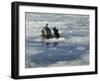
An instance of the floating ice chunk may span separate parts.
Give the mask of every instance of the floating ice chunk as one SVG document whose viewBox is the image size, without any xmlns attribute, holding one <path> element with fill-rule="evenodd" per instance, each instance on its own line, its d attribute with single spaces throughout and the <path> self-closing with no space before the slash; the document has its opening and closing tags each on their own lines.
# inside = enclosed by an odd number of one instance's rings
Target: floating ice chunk
<svg viewBox="0 0 100 81">
<path fill-rule="evenodd" d="M 56 39 L 57 38 L 52 38 L 50 39 L 46 39 L 43 41 L 48 42 L 58 42 L 66 40 L 64 38 L 60 38 Z"/>
<path fill-rule="evenodd" d="M 35 41 L 39 41 L 50 42 L 61 42 L 65 40 L 66 39 L 62 37 L 57 39 L 56 38 L 44 39 L 40 39 L 42 38 L 35 39 Z"/>
<path fill-rule="evenodd" d="M 70 53 L 72 53 L 72 51 L 67 51 Z"/>
<path fill-rule="evenodd" d="M 56 47 L 51 47 L 53 48 L 48 48 L 51 50 L 56 50 Z"/>
<path fill-rule="evenodd" d="M 70 31 L 71 34 L 73 31 Z"/>
<path fill-rule="evenodd" d="M 66 39 L 62 37 L 62 38 L 57 39 L 62 41 Z"/>
<path fill-rule="evenodd" d="M 76 47 L 78 48 L 74 48 L 77 50 L 85 50 L 85 47 Z"/>
</svg>

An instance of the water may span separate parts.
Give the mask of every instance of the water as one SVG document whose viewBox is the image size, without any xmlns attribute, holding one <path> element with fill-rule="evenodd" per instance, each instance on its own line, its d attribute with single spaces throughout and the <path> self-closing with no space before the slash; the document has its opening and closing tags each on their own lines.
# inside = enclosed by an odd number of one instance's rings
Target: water
<svg viewBox="0 0 100 81">
<path fill-rule="evenodd" d="M 55 14 L 51 14 L 33 13 L 28 13 L 27 11 L 26 16 L 26 35 L 25 50 L 26 48 L 25 55 L 25 67 L 27 68 L 44 67 L 51 67 L 68 66 L 76 66 L 85 65 L 89 65 L 89 16 L 85 15 L 87 16 L 81 15 L 83 16 L 73 15 L 67 15 Z M 55 41 L 49 42 L 44 42 L 39 39 L 40 37 L 41 32 L 40 31 L 46 23 L 50 23 L 49 27 L 52 29 L 52 27 L 56 25 L 57 27 L 60 31 L 61 37 L 65 38 L 64 39 L 64 40 L 56 42 Z M 53 18 L 54 17 L 56 18 Z"/>
</svg>

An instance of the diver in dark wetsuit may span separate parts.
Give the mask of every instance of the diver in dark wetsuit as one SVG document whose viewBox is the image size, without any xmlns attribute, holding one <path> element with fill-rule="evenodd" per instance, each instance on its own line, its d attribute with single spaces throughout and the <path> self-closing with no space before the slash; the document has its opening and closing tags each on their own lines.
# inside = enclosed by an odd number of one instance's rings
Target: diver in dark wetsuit
<svg viewBox="0 0 100 81">
<path fill-rule="evenodd" d="M 50 37 L 51 39 L 52 34 L 51 36 L 51 31 L 48 26 L 48 24 L 46 24 L 46 26 L 41 30 L 43 38 L 49 39 Z"/>
<path fill-rule="evenodd" d="M 45 27 L 46 33 L 46 37 L 47 39 L 51 38 L 51 31 L 48 26 L 48 25 L 47 23 Z"/>
<path fill-rule="evenodd" d="M 57 38 L 61 37 L 60 36 L 57 28 L 55 26 L 53 29 L 54 33 L 54 37 Z"/>
</svg>

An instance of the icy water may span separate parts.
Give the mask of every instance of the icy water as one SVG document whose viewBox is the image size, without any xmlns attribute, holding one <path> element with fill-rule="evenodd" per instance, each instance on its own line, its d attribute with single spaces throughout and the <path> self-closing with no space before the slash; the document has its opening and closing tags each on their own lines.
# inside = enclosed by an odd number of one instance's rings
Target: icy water
<svg viewBox="0 0 100 81">
<path fill-rule="evenodd" d="M 76 66 L 85 65 L 89 65 L 89 16 L 87 15 L 68 15 L 58 14 L 34 13 L 28 13 L 27 11 L 26 16 L 26 28 L 25 51 L 25 67 L 27 68 L 44 67 L 50 67 L 67 66 Z M 61 36 L 62 38 L 63 36 L 64 40 L 57 42 L 44 42 L 40 40 L 41 29 L 48 23 L 51 30 L 55 25 L 58 28 Z"/>
</svg>

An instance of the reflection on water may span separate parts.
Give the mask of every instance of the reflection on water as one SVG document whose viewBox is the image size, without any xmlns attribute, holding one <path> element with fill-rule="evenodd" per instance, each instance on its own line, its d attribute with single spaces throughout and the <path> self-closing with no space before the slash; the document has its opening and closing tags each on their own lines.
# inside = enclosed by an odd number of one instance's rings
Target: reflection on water
<svg viewBox="0 0 100 81">
<path fill-rule="evenodd" d="M 53 47 L 56 47 L 58 44 L 58 42 L 54 42 L 53 45 Z"/>
<path fill-rule="evenodd" d="M 45 46 L 46 44 L 47 47 L 51 46 L 55 47 L 60 43 L 56 42 L 51 42 L 53 43 L 49 42 L 42 42 L 44 41 L 40 42 L 43 43 L 41 44 Z"/>
</svg>

